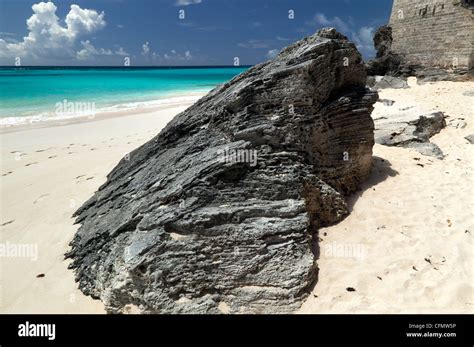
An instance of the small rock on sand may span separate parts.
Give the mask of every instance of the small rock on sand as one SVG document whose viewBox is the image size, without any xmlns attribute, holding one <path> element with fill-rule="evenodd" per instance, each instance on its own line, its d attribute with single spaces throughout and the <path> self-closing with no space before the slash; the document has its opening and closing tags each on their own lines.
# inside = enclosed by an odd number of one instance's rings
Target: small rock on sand
<svg viewBox="0 0 474 347">
<path fill-rule="evenodd" d="M 472 144 L 474 144 L 474 134 L 470 134 L 470 135 L 463 137 L 470 142 Z"/>
</svg>

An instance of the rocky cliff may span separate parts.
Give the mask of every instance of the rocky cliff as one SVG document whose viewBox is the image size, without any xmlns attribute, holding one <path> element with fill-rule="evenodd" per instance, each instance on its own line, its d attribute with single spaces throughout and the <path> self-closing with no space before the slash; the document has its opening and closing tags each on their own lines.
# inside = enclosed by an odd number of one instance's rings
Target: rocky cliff
<svg viewBox="0 0 474 347">
<path fill-rule="evenodd" d="M 360 55 L 354 45 L 333 29 L 325 29 L 288 47 L 274 59 L 254 67 L 213 91 L 176 117 L 153 139 L 125 157 L 110 173 L 106 182 L 75 214 L 80 227 L 71 243 L 72 248 L 68 254 L 80 288 L 85 294 L 101 299 L 110 313 L 124 312 L 133 307 L 144 313 L 254 313 L 289 312 L 299 307 L 317 276 L 317 227 L 341 220 L 348 213 L 343 195 L 356 190 L 360 182 L 367 177 L 371 169 L 374 125 L 370 116 L 377 94 L 366 89 L 366 71 Z"/>
<path fill-rule="evenodd" d="M 385 25 L 377 29 L 373 39 L 376 52 L 376 57 L 366 63 L 368 75 L 372 76 L 379 75 L 392 75 L 396 76 L 403 75 L 404 71 L 400 71 L 403 61 L 402 57 L 397 54 L 394 54 L 391 50 L 393 40 L 392 35 L 392 27 Z"/>
</svg>

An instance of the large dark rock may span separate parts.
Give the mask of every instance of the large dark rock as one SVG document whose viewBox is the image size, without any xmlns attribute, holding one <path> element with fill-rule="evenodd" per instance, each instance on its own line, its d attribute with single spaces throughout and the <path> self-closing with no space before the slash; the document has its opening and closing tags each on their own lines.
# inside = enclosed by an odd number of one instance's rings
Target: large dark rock
<svg viewBox="0 0 474 347">
<path fill-rule="evenodd" d="M 75 214 L 81 225 L 71 244 L 69 255 L 80 289 L 86 294 L 102 300 L 110 313 L 124 312 L 131 307 L 147 313 L 289 312 L 298 308 L 316 279 L 317 227 L 339 221 L 348 213 L 343 195 L 355 191 L 371 170 L 374 125 L 370 115 L 378 95 L 366 89 L 366 71 L 360 55 L 354 45 L 333 29 L 325 29 L 288 47 L 273 60 L 256 66 L 214 90 L 176 117 L 153 139 L 131 153 L 116 166 L 105 183 Z"/>
<path fill-rule="evenodd" d="M 417 77 L 417 84 L 424 84 L 432 82 L 445 81 L 454 81 L 459 82 L 473 80 L 474 78 L 474 70 L 470 70 L 466 68 L 447 69 L 438 67 L 424 67 L 420 66 L 416 68 L 415 67 L 413 75 Z"/>
<path fill-rule="evenodd" d="M 389 25 L 385 25 L 378 28 L 374 35 L 373 42 L 374 40 L 374 46 L 376 50 L 376 58 L 380 58 L 390 53 L 393 41 L 392 34 L 392 29 Z"/>
<path fill-rule="evenodd" d="M 374 35 L 374 46 L 376 50 L 376 57 L 366 63 L 368 75 L 373 76 L 382 76 L 386 75 L 401 76 L 406 76 L 401 70 L 401 66 L 403 62 L 403 58 L 399 55 L 392 52 L 391 48 L 393 40 L 392 35 L 392 27 L 385 25 L 377 29 Z"/>
<path fill-rule="evenodd" d="M 430 142 L 430 138 L 441 131 L 446 126 L 445 115 L 441 112 L 434 112 L 420 115 L 418 112 L 410 109 L 400 110 L 396 113 L 385 112 L 385 116 L 374 119 L 375 125 L 375 142 L 383 145 L 403 147 L 416 149 L 421 154 L 434 157 L 438 159 L 443 159 L 444 155 L 441 149 L 434 143 Z"/>
</svg>

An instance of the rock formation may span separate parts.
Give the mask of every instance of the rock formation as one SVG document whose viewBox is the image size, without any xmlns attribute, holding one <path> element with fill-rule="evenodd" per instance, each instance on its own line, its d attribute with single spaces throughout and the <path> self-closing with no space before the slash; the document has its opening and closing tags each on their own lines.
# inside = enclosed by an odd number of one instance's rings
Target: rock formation
<svg viewBox="0 0 474 347">
<path fill-rule="evenodd" d="M 474 70 L 458 69 L 447 70 L 442 68 L 434 67 L 413 66 L 410 68 L 414 71 L 413 75 L 417 77 L 417 84 L 423 84 L 431 82 L 444 81 L 456 81 L 461 82 L 463 81 L 474 80 Z"/>
<path fill-rule="evenodd" d="M 366 63 L 368 75 L 373 76 L 381 76 L 388 75 L 397 76 L 401 75 L 399 70 L 403 60 L 401 56 L 394 54 L 391 50 L 393 40 L 392 37 L 392 30 L 390 26 L 384 25 L 377 30 L 374 35 L 374 46 L 376 50 L 376 58 Z"/>
<path fill-rule="evenodd" d="M 368 81 L 367 85 L 373 90 L 378 91 L 378 90 L 390 88 L 391 89 L 403 89 L 410 88 L 407 81 L 403 79 L 391 76 L 385 75 L 387 76 L 377 76 L 369 78 L 368 77 Z"/>
<path fill-rule="evenodd" d="M 315 257 L 317 250 L 317 227 L 340 221 L 348 212 L 343 195 L 355 191 L 371 170 L 374 125 L 370 115 L 378 95 L 366 89 L 366 71 L 360 55 L 354 45 L 333 29 L 324 29 L 286 48 L 275 59 L 256 66 L 215 89 L 176 117 L 153 139 L 126 156 L 110 173 L 106 182 L 75 214 L 77 223 L 82 224 L 71 243 L 72 248 L 68 254 L 80 288 L 85 294 L 101 299 L 110 313 L 123 312 L 132 307 L 144 313 L 254 313 L 289 312 L 299 307 L 317 276 Z"/>
<path fill-rule="evenodd" d="M 463 137 L 468 141 L 470 142 L 468 143 L 474 144 L 474 134 L 470 134 L 470 135 Z"/>
<path fill-rule="evenodd" d="M 384 25 L 377 30 L 374 35 L 374 46 L 376 50 L 376 58 L 380 58 L 386 56 L 391 52 L 391 48 L 393 40 L 392 35 L 392 29 L 390 26 Z"/>
<path fill-rule="evenodd" d="M 417 111 L 410 109 L 405 110 L 399 110 L 394 113 L 386 112 L 385 117 L 374 118 L 375 128 L 375 141 L 380 144 L 390 146 L 413 148 L 424 155 L 435 157 L 443 160 L 444 156 L 440 148 L 435 144 L 430 142 L 430 138 L 446 126 L 445 115 L 441 112 L 437 112 L 421 115 Z"/>
</svg>

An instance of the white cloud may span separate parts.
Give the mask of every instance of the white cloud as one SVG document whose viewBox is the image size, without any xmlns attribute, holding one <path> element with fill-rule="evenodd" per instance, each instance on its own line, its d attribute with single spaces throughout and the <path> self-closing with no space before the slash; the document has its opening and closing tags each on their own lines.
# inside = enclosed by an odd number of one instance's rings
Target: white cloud
<svg viewBox="0 0 474 347">
<path fill-rule="evenodd" d="M 269 50 L 266 55 L 267 58 L 272 59 L 276 57 L 278 55 L 279 51 L 276 49 L 271 49 L 273 50 Z"/>
<path fill-rule="evenodd" d="M 373 40 L 375 28 L 371 27 L 361 27 L 358 32 L 352 32 L 351 37 L 355 44 L 358 50 L 366 57 L 371 57 L 375 56 L 375 50 Z"/>
<path fill-rule="evenodd" d="M 173 49 L 169 52 L 164 54 L 163 57 L 166 60 L 172 60 L 173 62 L 182 61 L 188 61 L 193 59 L 193 57 L 190 50 L 187 50 L 182 54 Z M 160 58 L 160 56 L 158 55 L 154 55 L 154 57 Z"/>
<path fill-rule="evenodd" d="M 238 46 L 242 48 L 258 49 L 265 48 L 269 48 L 270 45 L 268 41 L 266 40 L 257 40 L 253 39 L 245 42 L 238 43 Z"/>
<path fill-rule="evenodd" d="M 277 35 L 276 40 L 281 41 L 291 41 L 291 39 L 289 38 L 278 36 Z"/>
<path fill-rule="evenodd" d="M 142 55 L 148 55 L 148 54 L 150 50 L 149 46 L 149 42 L 148 41 L 146 42 L 142 45 Z"/>
<path fill-rule="evenodd" d="M 127 56 L 130 54 L 124 50 L 123 47 L 119 47 L 119 49 L 115 51 L 115 54 L 121 56 Z"/>
<path fill-rule="evenodd" d="M 81 33 L 90 33 L 103 28 L 106 24 L 103 18 L 105 14 L 102 11 L 99 15 L 95 10 L 85 9 L 81 9 L 78 5 L 72 4 L 69 12 L 66 17 L 65 22 L 67 25 L 68 31 L 74 36 Z"/>
<path fill-rule="evenodd" d="M 78 51 L 76 55 L 77 59 L 82 60 L 86 60 L 94 57 L 106 55 L 111 55 L 113 54 L 111 50 L 107 50 L 102 48 L 96 48 L 91 44 L 89 40 L 85 40 L 87 41 L 81 41 L 83 48 L 82 50 Z"/>
<path fill-rule="evenodd" d="M 17 39 L 9 37 L 5 37 L 3 40 L 7 43 L 19 43 L 19 41 Z M 1 52 L 0 55 L 1 57 Z"/>
<path fill-rule="evenodd" d="M 343 21 L 340 17 L 336 16 L 332 18 L 327 18 L 325 14 L 321 13 L 317 13 L 313 18 L 311 21 L 306 22 L 306 24 L 311 26 L 330 27 L 334 27 L 338 30 L 342 32 L 347 34 L 350 31 L 349 26 L 346 22 Z"/>
<path fill-rule="evenodd" d="M 186 6 L 195 4 L 199 4 L 203 1 L 201 0 L 176 0 L 175 6 Z"/>
<path fill-rule="evenodd" d="M 4 39 L 0 39 L 0 58 L 26 57 L 34 59 L 56 59 L 76 57 L 82 59 L 99 54 L 108 54 L 109 50 L 101 49 L 97 49 L 87 40 L 81 42 L 82 49 L 76 52 L 77 39 L 82 36 L 99 30 L 106 26 L 104 11 L 99 14 L 96 10 L 90 9 L 83 9 L 77 5 L 71 5 L 70 10 L 66 16 L 63 24 L 56 14 L 57 8 L 53 2 L 40 2 L 32 6 L 33 14 L 27 20 L 28 35 L 24 37 L 22 41 L 16 42 L 9 42 Z"/>
<path fill-rule="evenodd" d="M 371 58 L 375 55 L 375 51 L 373 42 L 374 28 L 372 27 L 362 27 L 358 29 L 354 28 L 355 26 L 354 21 L 349 17 L 346 22 L 339 17 L 328 18 L 324 13 L 317 13 L 312 20 L 305 24 L 314 27 L 334 27 L 348 37 L 355 43 L 357 48 L 364 57 L 366 59 Z"/>
</svg>

